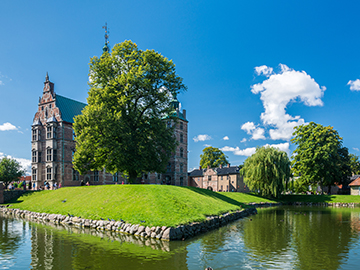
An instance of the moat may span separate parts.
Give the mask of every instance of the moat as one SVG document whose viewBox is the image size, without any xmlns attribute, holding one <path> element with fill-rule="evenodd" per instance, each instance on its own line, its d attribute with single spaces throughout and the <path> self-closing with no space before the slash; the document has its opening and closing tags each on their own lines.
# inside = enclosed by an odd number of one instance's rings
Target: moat
<svg viewBox="0 0 360 270">
<path fill-rule="evenodd" d="M 204 269 L 209 266 L 215 269 L 357 269 L 360 262 L 360 208 L 347 208 L 282 206 L 263 209 L 258 209 L 258 214 L 231 223 L 221 228 L 196 237 L 190 240 L 169 242 L 152 239 L 148 239 L 108 232 L 56 227 L 0 216 L 0 269 L 195 269 Z"/>
</svg>

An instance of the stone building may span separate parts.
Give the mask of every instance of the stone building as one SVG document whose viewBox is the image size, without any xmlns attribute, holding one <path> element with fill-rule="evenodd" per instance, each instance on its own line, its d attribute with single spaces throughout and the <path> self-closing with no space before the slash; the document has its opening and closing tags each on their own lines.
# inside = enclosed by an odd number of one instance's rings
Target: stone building
<svg viewBox="0 0 360 270">
<path fill-rule="evenodd" d="M 202 169 L 200 166 L 199 169 L 195 169 L 188 174 L 189 184 L 190 186 L 208 189 L 215 191 L 219 191 L 230 192 L 234 191 L 239 192 L 249 192 L 248 187 L 244 184 L 243 177 L 240 175 L 238 166 L 232 166 L 231 167 L 229 163 L 227 166 L 221 166 L 217 168 L 209 168 Z"/>
<path fill-rule="evenodd" d="M 113 175 L 102 171 L 90 171 L 84 175 L 79 175 L 79 173 L 73 169 L 72 161 L 75 150 L 74 132 L 72 126 L 74 122 L 74 117 L 80 114 L 86 104 L 62 96 L 55 93 L 53 83 L 49 81 L 49 76 L 46 74 L 42 96 L 39 99 L 38 109 L 35 114 L 32 126 L 32 151 L 31 157 L 32 163 L 32 183 L 36 190 L 44 185 L 45 181 L 49 183 L 51 187 L 55 184 L 63 186 L 78 186 L 82 183 L 88 182 L 93 185 L 123 183 L 127 183 L 126 179 L 120 172 Z M 181 185 L 187 185 L 187 123 L 185 110 L 181 113 L 179 110 L 179 102 L 176 100 L 172 102 L 175 108 L 175 112 L 179 120 L 176 124 L 175 135 L 179 143 L 175 154 L 170 158 L 166 174 L 150 173 L 144 174 L 138 183 L 151 183 Z M 175 124 L 169 121 L 169 125 Z"/>
</svg>

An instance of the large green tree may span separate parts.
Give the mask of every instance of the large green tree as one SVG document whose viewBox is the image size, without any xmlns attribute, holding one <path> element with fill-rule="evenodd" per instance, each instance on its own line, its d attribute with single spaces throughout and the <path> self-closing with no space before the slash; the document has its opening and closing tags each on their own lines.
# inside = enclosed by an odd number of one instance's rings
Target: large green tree
<svg viewBox="0 0 360 270">
<path fill-rule="evenodd" d="M 245 160 L 244 165 L 240 172 L 244 177 L 244 183 L 253 191 L 259 191 L 260 194 L 264 196 L 270 196 L 279 197 L 281 193 L 286 187 L 290 177 L 290 161 L 286 152 L 277 149 L 269 146 L 264 147 L 257 147 L 256 152 Z"/>
<path fill-rule="evenodd" d="M 293 134 L 294 138 L 291 140 L 297 147 L 293 153 L 292 167 L 293 173 L 303 185 L 314 185 L 327 186 L 330 188 L 335 183 L 342 183 L 348 173 L 348 149 L 342 146 L 342 139 L 334 128 L 330 126 L 325 127 L 319 124 L 311 122 L 309 124 L 297 126 Z"/>
<path fill-rule="evenodd" d="M 349 154 L 350 162 L 350 167 L 351 173 L 355 175 L 359 175 L 360 173 L 360 166 L 359 157 L 357 155 L 353 154 Z"/>
<path fill-rule="evenodd" d="M 14 159 L 13 159 L 5 157 L 1 159 L 0 164 L 0 181 L 4 183 L 5 185 L 13 181 L 18 181 L 20 177 L 24 175 L 25 174 L 25 170 L 21 167 L 20 163 Z"/>
<path fill-rule="evenodd" d="M 114 173 L 120 171 L 129 175 L 129 179 L 132 183 L 141 172 L 163 172 L 171 154 L 176 146 L 173 127 L 169 127 L 165 122 L 177 120 L 171 102 L 178 92 L 186 90 L 181 78 L 176 74 L 174 63 L 153 50 L 140 50 L 134 42 L 126 41 L 114 46 L 111 52 L 105 51 L 100 58 L 94 56 L 90 62 L 89 83 L 90 87 L 88 100 L 88 105 L 84 108 L 83 112 L 75 118 L 74 127 L 76 138 L 76 151 L 74 155 L 74 168 L 83 174 L 88 170 L 101 170 L 105 167 L 108 172 Z"/>
<path fill-rule="evenodd" d="M 200 156 L 200 165 L 203 169 L 208 167 L 213 168 L 218 167 L 221 165 L 225 166 L 226 165 L 230 163 L 227 159 L 228 157 L 218 148 L 212 147 L 210 146 L 203 149 L 203 153 Z"/>
</svg>

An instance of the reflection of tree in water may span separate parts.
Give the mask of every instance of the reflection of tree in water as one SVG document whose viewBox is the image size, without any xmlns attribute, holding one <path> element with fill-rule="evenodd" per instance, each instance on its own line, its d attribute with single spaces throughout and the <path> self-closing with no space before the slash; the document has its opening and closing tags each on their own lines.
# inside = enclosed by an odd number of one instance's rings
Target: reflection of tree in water
<svg viewBox="0 0 360 270">
<path fill-rule="evenodd" d="M 275 254 L 281 254 L 289 248 L 291 236 L 289 228 L 290 217 L 282 210 L 276 209 L 268 209 L 264 210 L 260 210 L 262 214 L 259 214 L 250 221 L 245 223 L 242 229 L 245 246 L 253 252 L 256 256 L 265 257 L 273 256 Z"/>
<path fill-rule="evenodd" d="M 294 246 L 297 252 L 298 259 L 296 263 L 297 266 L 302 269 L 338 269 L 344 257 L 348 252 L 350 243 L 352 238 L 356 237 L 352 231 L 350 220 L 351 220 L 351 213 L 347 211 L 335 211 L 331 209 L 314 209 L 308 208 L 307 211 L 303 211 L 293 216 L 294 223 L 293 234 L 293 238 Z"/>
<path fill-rule="evenodd" d="M 291 263 L 293 268 L 300 269 L 337 269 L 341 266 L 341 261 L 348 252 L 350 243 L 354 235 L 351 226 L 351 212 L 337 210 L 336 212 L 330 208 L 306 208 L 302 207 L 294 208 L 283 208 L 260 210 L 258 215 L 251 221 L 245 223 L 241 229 L 245 245 L 255 256 L 257 261 L 265 262 L 266 258 L 274 262 L 276 255 L 286 255 L 287 263 Z M 283 260 L 278 256 L 279 260 Z"/>
<path fill-rule="evenodd" d="M 16 224 L 20 224 L 18 223 L 20 222 L 5 218 L 4 219 L 1 215 L 0 218 L 0 253 L 3 254 L 9 254 L 14 255 L 15 251 L 16 252 L 20 245 L 20 241 L 22 237 L 21 232 L 21 231 L 14 228 Z"/>
</svg>

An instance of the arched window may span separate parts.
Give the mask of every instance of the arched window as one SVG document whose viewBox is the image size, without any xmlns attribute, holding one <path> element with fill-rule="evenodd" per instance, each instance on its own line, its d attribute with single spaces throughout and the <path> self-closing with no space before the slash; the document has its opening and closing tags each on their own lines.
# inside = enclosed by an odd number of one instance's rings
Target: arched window
<svg viewBox="0 0 360 270">
<path fill-rule="evenodd" d="M 183 171 L 183 164 L 181 162 L 180 167 L 180 173 L 184 172 Z"/>
<path fill-rule="evenodd" d="M 180 143 L 183 143 L 183 134 L 181 132 L 180 137 Z"/>
<path fill-rule="evenodd" d="M 183 148 L 180 148 L 180 157 L 183 157 Z"/>
</svg>

